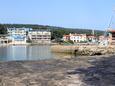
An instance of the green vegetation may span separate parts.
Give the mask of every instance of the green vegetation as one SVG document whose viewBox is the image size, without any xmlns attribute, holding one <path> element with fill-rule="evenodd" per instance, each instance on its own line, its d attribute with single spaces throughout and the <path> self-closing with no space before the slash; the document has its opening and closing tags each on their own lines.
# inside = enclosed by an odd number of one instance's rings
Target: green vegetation
<svg viewBox="0 0 115 86">
<path fill-rule="evenodd" d="M 87 43 L 89 41 L 80 41 L 80 43 Z"/>
<path fill-rule="evenodd" d="M 80 34 L 84 33 L 88 35 L 91 35 L 92 31 L 92 29 L 87 29 L 73 28 L 75 29 L 71 28 L 67 28 L 59 27 L 51 26 L 45 25 L 47 26 L 43 25 L 39 25 L 25 24 L 0 24 L 0 33 L 2 34 L 6 34 L 7 33 L 6 28 L 14 28 L 12 27 L 20 28 L 24 27 L 27 28 L 31 28 L 39 30 L 50 30 L 52 33 L 51 38 L 56 40 L 59 41 L 60 41 L 64 34 L 75 33 L 79 33 Z M 103 31 L 95 30 L 95 35 L 98 36 L 103 34 L 105 32 Z"/>
<path fill-rule="evenodd" d="M 7 34 L 7 28 L 3 25 L 0 24 L 0 34 Z"/>
<path fill-rule="evenodd" d="M 74 42 L 70 40 L 66 41 L 64 41 L 63 44 L 65 45 L 69 45 L 74 44 Z"/>
</svg>

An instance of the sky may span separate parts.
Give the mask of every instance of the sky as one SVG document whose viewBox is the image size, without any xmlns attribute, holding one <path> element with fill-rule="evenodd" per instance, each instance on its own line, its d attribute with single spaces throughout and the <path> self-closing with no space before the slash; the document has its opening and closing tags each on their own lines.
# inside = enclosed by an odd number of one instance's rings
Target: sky
<svg viewBox="0 0 115 86">
<path fill-rule="evenodd" d="M 94 29 L 105 30 L 109 25 L 110 19 L 111 21 L 111 17 L 115 12 L 113 11 L 115 8 L 115 0 L 0 0 L 0 23 L 21 24 L 32 24 L 47 25 L 64 27 L 71 28 L 79 28 Z"/>
</svg>

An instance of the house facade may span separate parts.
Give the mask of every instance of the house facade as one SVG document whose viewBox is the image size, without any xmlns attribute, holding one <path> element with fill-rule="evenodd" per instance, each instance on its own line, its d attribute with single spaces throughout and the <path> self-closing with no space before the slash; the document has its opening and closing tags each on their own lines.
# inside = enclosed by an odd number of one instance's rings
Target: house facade
<svg viewBox="0 0 115 86">
<path fill-rule="evenodd" d="M 28 32 L 32 30 L 32 28 L 7 28 L 8 35 L 8 39 L 11 40 L 11 44 L 26 44 Z"/>
<path fill-rule="evenodd" d="M 87 37 L 86 34 L 72 34 L 70 33 L 69 35 L 65 35 L 63 36 L 63 40 L 66 41 L 70 40 L 76 43 L 87 41 Z"/>
<path fill-rule="evenodd" d="M 69 41 L 70 39 L 70 35 L 63 35 L 63 41 Z"/>
<path fill-rule="evenodd" d="M 97 37 L 95 36 L 87 36 L 88 43 L 89 42 L 94 43 L 98 41 Z"/>
<path fill-rule="evenodd" d="M 51 32 L 47 31 L 42 31 L 36 30 L 31 30 L 33 31 L 29 31 L 28 35 L 30 41 L 31 40 L 32 43 L 35 44 L 50 44 L 51 42 Z"/>
<path fill-rule="evenodd" d="M 115 45 L 115 30 L 110 29 L 109 31 L 108 29 L 109 36 L 109 40 L 108 38 L 109 45 Z"/>
<path fill-rule="evenodd" d="M 87 37 L 86 34 L 70 34 L 70 40 L 72 40 L 74 42 L 78 43 L 83 41 L 87 41 Z"/>
</svg>

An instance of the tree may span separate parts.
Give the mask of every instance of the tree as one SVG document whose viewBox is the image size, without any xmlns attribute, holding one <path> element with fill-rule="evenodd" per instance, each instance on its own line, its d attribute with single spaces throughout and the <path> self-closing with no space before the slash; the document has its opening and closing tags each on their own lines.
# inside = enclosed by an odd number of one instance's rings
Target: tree
<svg viewBox="0 0 115 86">
<path fill-rule="evenodd" d="M 64 34 L 70 34 L 68 33 L 70 32 L 65 29 L 53 29 L 52 31 L 51 29 L 52 37 L 50 38 L 55 39 L 61 39 L 62 38 Z"/>
<path fill-rule="evenodd" d="M 5 26 L 0 24 L 0 34 L 7 34 L 7 28 L 5 28 Z"/>
</svg>

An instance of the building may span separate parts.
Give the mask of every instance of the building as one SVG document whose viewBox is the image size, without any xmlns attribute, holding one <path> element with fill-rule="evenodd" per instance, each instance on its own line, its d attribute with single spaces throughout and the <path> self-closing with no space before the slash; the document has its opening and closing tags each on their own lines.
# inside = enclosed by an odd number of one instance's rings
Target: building
<svg viewBox="0 0 115 86">
<path fill-rule="evenodd" d="M 63 41 L 69 41 L 70 39 L 70 35 L 63 35 Z"/>
<path fill-rule="evenodd" d="M 11 44 L 26 44 L 28 32 L 32 30 L 32 28 L 7 28 L 8 35 L 8 39 L 11 40 Z"/>
<path fill-rule="evenodd" d="M 70 40 L 76 43 L 83 42 L 87 41 L 87 37 L 86 34 L 72 34 L 70 33 L 69 35 L 65 35 L 63 36 L 63 40 L 66 41 Z"/>
<path fill-rule="evenodd" d="M 51 32 L 47 31 L 44 31 L 32 30 L 32 28 L 9 28 L 7 29 L 8 33 L 8 39 L 11 40 L 11 44 L 26 44 L 28 42 L 38 44 L 49 44 L 51 41 Z"/>
<path fill-rule="evenodd" d="M 98 41 L 97 37 L 95 36 L 87 36 L 88 43 L 89 42 L 94 43 Z"/>
<path fill-rule="evenodd" d="M 108 40 L 110 45 L 115 45 L 115 30 L 109 29 L 111 30 L 108 30 L 109 35 L 109 39 Z"/>
<path fill-rule="evenodd" d="M 105 36 L 104 35 L 100 35 L 102 36 L 99 36 L 99 42 L 104 40 Z"/>
<path fill-rule="evenodd" d="M 98 39 L 99 45 L 103 45 L 107 46 L 108 44 L 108 39 L 110 39 L 106 36 L 103 35 L 99 36 L 99 41 Z"/>
<path fill-rule="evenodd" d="M 72 41 L 77 43 L 85 41 L 87 41 L 87 37 L 86 34 L 70 34 L 70 40 L 72 40 Z"/>
<path fill-rule="evenodd" d="M 31 30 L 33 31 L 29 31 L 28 36 L 30 41 L 34 44 L 50 44 L 51 42 L 51 32 L 47 31 L 43 31 L 35 30 Z"/>
</svg>

